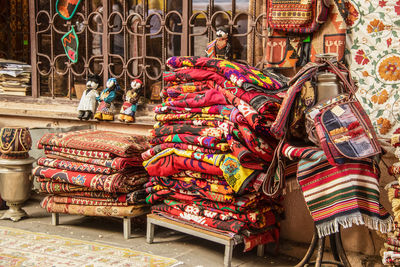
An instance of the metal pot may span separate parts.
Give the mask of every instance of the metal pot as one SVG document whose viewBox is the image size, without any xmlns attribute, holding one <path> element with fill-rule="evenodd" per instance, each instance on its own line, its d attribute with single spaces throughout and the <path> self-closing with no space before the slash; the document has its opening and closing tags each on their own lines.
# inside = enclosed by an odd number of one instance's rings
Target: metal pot
<svg viewBox="0 0 400 267">
<path fill-rule="evenodd" d="M 2 199 L 6 201 L 6 203 L 9 208 L 0 219 L 10 219 L 14 221 L 18 221 L 24 217 L 28 215 L 21 207 L 24 202 L 29 198 L 31 192 L 32 186 L 31 172 L 32 168 L 32 164 L 36 160 L 31 157 L 27 159 L 12 160 L 10 159 L 0 159 L 0 194 Z"/>
</svg>

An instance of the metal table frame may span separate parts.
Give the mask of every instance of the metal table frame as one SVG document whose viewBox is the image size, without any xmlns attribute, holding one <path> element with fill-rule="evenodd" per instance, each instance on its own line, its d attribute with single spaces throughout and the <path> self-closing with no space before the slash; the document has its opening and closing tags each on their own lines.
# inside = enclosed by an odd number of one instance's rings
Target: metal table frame
<svg viewBox="0 0 400 267">
<path fill-rule="evenodd" d="M 125 239 L 129 239 L 131 236 L 132 223 L 131 219 L 137 216 L 133 216 L 131 217 L 116 217 L 118 218 L 122 218 L 123 220 L 123 235 Z M 52 225 L 56 226 L 60 224 L 59 221 L 59 213 L 51 213 L 52 217 L 51 222 Z"/>
<path fill-rule="evenodd" d="M 150 244 L 153 243 L 154 237 L 154 226 L 156 225 L 160 226 L 194 236 L 198 237 L 215 242 L 221 244 L 225 245 L 224 262 L 224 266 L 229 267 L 231 266 L 233 247 L 238 244 L 243 243 L 243 236 L 237 236 L 236 245 L 234 238 L 232 238 L 219 234 L 202 229 L 194 227 L 153 214 L 147 214 L 147 221 L 146 242 Z M 257 256 L 264 256 L 264 245 L 259 245 L 257 248 Z"/>
</svg>

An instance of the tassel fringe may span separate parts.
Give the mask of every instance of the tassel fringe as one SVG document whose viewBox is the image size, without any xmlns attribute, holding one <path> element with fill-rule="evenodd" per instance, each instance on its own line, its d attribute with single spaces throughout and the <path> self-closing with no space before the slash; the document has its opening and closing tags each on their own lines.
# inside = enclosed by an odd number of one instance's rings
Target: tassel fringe
<svg viewBox="0 0 400 267">
<path fill-rule="evenodd" d="M 355 215 L 338 217 L 331 221 L 318 224 L 316 226 L 318 233 L 319 238 L 338 232 L 339 232 L 339 227 L 348 228 L 354 224 L 359 225 L 366 225 L 370 229 L 379 231 L 385 233 L 392 231 L 393 223 L 393 217 L 386 218 L 388 219 L 383 220 L 376 218 L 372 218 L 366 215 L 361 215 L 363 214 L 359 213 Z"/>
</svg>

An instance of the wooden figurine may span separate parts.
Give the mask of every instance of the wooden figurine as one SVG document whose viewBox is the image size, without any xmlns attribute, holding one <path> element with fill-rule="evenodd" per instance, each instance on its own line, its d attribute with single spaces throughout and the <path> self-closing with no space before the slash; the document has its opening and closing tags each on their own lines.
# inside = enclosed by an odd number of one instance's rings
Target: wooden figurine
<svg viewBox="0 0 400 267">
<path fill-rule="evenodd" d="M 93 118 L 93 114 L 95 113 L 97 104 L 96 98 L 99 97 L 98 88 L 101 83 L 101 78 L 97 75 L 88 75 L 88 80 L 86 84 L 86 89 L 83 93 L 82 95 L 77 109 L 79 113 L 78 114 L 78 119 L 82 120 L 88 120 Z"/>
<path fill-rule="evenodd" d="M 117 81 L 116 78 L 111 78 L 107 80 L 106 87 L 100 94 L 101 95 L 95 99 L 99 102 L 99 105 L 96 112 L 96 113 L 94 117 L 95 119 L 100 120 L 110 121 L 114 120 L 114 116 L 115 108 L 113 102 L 116 97 L 116 91 L 120 90 L 120 86 L 119 86 Z"/>
<path fill-rule="evenodd" d="M 207 49 L 206 51 L 207 57 L 224 59 L 228 60 L 232 60 L 233 55 L 232 54 L 232 47 L 231 40 L 229 32 L 229 27 L 225 26 L 217 28 L 216 32 L 216 36 L 217 38 L 211 42 L 207 44 Z"/>
<path fill-rule="evenodd" d="M 137 104 L 140 96 L 142 92 L 142 86 L 143 84 L 141 80 L 137 79 L 136 79 L 131 82 L 131 89 L 127 91 L 125 96 L 125 100 L 121 108 L 120 113 L 118 118 L 120 121 L 131 122 L 135 122 L 135 115 L 137 108 Z"/>
</svg>

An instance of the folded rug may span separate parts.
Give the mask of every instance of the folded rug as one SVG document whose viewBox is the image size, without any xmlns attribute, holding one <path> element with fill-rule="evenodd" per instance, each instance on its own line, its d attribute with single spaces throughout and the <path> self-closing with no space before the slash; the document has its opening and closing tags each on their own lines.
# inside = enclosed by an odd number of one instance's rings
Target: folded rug
<svg viewBox="0 0 400 267">
<path fill-rule="evenodd" d="M 84 130 L 80 131 L 63 133 L 50 133 L 46 134 L 39 140 L 38 144 L 86 150 L 104 151 L 109 152 L 122 157 L 127 157 L 135 153 L 144 151 L 150 148 L 147 137 L 139 135 L 131 135 L 117 132 L 94 130 Z"/>
<path fill-rule="evenodd" d="M 98 159 L 79 156 L 74 155 L 55 151 L 49 151 L 45 150 L 45 153 L 48 158 L 64 159 L 69 160 L 91 164 L 98 165 L 114 169 L 119 170 L 136 167 L 142 165 L 142 159 L 136 158 L 137 157 L 132 158 L 128 157 L 118 157 L 111 159 Z"/>
<path fill-rule="evenodd" d="M 92 216 L 113 216 L 117 217 L 132 216 L 137 216 L 148 213 L 148 207 L 145 205 L 139 205 L 123 206 L 119 207 L 115 206 L 91 206 L 81 205 L 65 204 L 55 203 L 54 197 L 50 196 L 46 196 L 42 201 L 40 205 L 48 212 L 57 213 L 62 213 L 79 215 Z"/>
<path fill-rule="evenodd" d="M 68 183 L 91 188 L 99 191 L 112 192 L 129 192 L 124 182 L 126 178 L 126 176 L 122 174 L 118 173 L 108 175 L 76 172 L 41 166 L 37 166 L 33 171 L 33 174 L 39 177 L 51 179 L 52 181 L 57 182 Z"/>
<path fill-rule="evenodd" d="M 53 159 L 45 157 L 42 157 L 38 159 L 37 164 L 40 166 L 50 167 L 55 168 L 72 171 L 88 173 L 101 174 L 111 174 L 116 172 L 117 170 L 107 167 L 86 163 L 71 161 L 69 160 Z"/>
<path fill-rule="evenodd" d="M 215 228 L 221 230 L 233 232 L 238 233 L 245 228 L 245 223 L 241 222 L 237 220 L 230 220 L 224 221 L 213 219 L 198 215 L 191 214 L 181 210 L 173 208 L 164 204 L 159 204 L 161 205 L 156 205 L 151 207 L 152 213 L 163 212 L 168 213 L 176 216 L 183 220 L 189 221 L 193 223 L 207 226 Z"/>
</svg>

